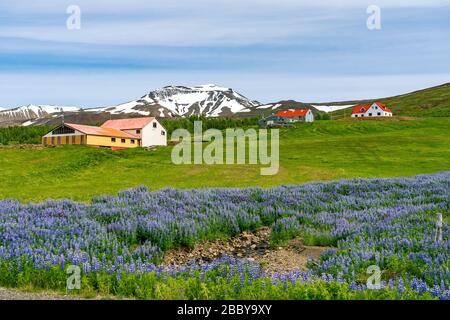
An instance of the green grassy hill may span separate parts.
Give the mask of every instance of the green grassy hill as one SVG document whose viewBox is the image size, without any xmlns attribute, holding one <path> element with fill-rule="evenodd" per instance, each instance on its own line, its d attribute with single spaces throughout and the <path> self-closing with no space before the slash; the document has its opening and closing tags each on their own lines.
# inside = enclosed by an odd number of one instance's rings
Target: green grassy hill
<svg viewBox="0 0 450 320">
<path fill-rule="evenodd" d="M 171 161 L 171 147 L 162 147 L 155 151 L 147 151 L 140 149 L 113 152 L 109 150 L 91 148 L 83 146 L 69 146 L 54 148 L 30 149 L 21 149 L 8 147 L 0 148 L 0 199 L 9 198 L 16 198 L 22 201 L 39 201 L 49 198 L 70 198 L 76 200 L 88 201 L 93 195 L 106 194 L 114 194 L 120 190 L 144 184 L 153 189 L 165 187 L 191 188 L 204 187 L 216 187 L 271 186 L 301 183 L 311 181 L 358 177 L 387 177 L 404 176 L 450 170 L 450 117 L 417 119 L 409 121 L 321 121 L 305 124 L 300 124 L 295 128 L 280 130 L 280 172 L 274 176 L 261 176 L 259 165 L 174 165 Z"/>
<path fill-rule="evenodd" d="M 383 98 L 371 100 L 355 101 L 350 101 L 342 102 L 342 104 L 362 104 L 374 101 L 379 101 L 388 105 L 388 106 L 393 112 L 395 116 L 435 117 L 450 117 L 450 82 L 439 86 L 425 89 L 402 95 L 387 98 Z M 350 116 L 352 108 L 348 108 L 331 113 L 333 119 L 339 119 Z M 335 105 L 338 103 L 326 103 Z"/>
</svg>

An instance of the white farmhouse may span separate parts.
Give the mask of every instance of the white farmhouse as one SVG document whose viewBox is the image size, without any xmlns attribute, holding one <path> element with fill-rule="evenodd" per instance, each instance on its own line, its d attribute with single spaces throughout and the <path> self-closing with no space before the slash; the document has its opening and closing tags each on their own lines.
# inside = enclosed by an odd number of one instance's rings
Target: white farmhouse
<svg viewBox="0 0 450 320">
<path fill-rule="evenodd" d="M 141 147 L 158 146 L 167 146 L 167 132 L 165 128 L 160 124 L 156 118 L 152 117 L 143 117 L 141 118 L 120 119 L 107 121 L 100 127 L 105 128 L 111 128 L 116 129 L 129 134 L 133 135 L 137 137 L 141 140 Z"/>
<path fill-rule="evenodd" d="M 354 118 L 361 117 L 392 117 L 392 112 L 386 105 L 379 102 L 375 102 L 371 105 L 359 105 L 354 107 L 352 113 L 351 117 L 356 117 Z"/>
</svg>

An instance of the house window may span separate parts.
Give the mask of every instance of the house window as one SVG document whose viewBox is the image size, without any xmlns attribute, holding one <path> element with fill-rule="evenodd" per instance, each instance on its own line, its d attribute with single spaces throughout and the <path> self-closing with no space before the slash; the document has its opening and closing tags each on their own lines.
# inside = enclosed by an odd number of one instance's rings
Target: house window
<svg viewBox="0 0 450 320">
<path fill-rule="evenodd" d="M 369 116 L 372 116 L 372 113 L 369 113 Z"/>
<path fill-rule="evenodd" d="M 116 142 L 116 138 L 111 138 L 111 142 Z"/>
<path fill-rule="evenodd" d="M 138 128 L 136 131 L 136 134 L 140 134 L 141 132 L 140 128 L 139 130 Z"/>
<path fill-rule="evenodd" d="M 364 117 L 364 114 L 362 114 L 361 117 Z"/>
<path fill-rule="evenodd" d="M 379 116 L 381 116 L 381 113 L 379 112 L 376 114 Z"/>
<path fill-rule="evenodd" d="M 356 117 L 358 117 L 357 113 L 355 116 Z"/>
<path fill-rule="evenodd" d="M 126 141 L 126 139 L 121 139 L 121 143 L 125 143 Z"/>
<path fill-rule="evenodd" d="M 161 135 L 164 136 L 165 136 L 165 131 L 161 131 Z"/>
<path fill-rule="evenodd" d="M 130 140 L 131 144 L 135 144 L 135 140 L 133 139 Z"/>
<path fill-rule="evenodd" d="M 157 123 L 155 121 L 153 124 L 153 128 L 157 128 Z"/>
</svg>

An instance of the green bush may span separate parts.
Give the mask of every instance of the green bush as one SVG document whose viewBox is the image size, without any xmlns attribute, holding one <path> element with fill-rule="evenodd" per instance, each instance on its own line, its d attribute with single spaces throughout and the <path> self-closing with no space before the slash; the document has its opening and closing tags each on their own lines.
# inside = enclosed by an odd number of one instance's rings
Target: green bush
<svg viewBox="0 0 450 320">
<path fill-rule="evenodd" d="M 53 126 L 31 126 L 27 127 L 19 126 L 0 128 L 0 145 L 6 145 L 29 144 L 41 144 L 41 137 L 53 129 Z"/>
<path fill-rule="evenodd" d="M 258 125 L 259 118 L 226 118 L 222 117 L 218 118 L 207 118 L 203 116 L 191 116 L 187 118 L 169 118 L 161 119 L 161 124 L 165 127 L 169 134 L 170 134 L 177 129 L 185 129 L 192 133 L 193 133 L 194 129 L 194 121 L 202 121 L 202 127 L 203 131 L 210 129 L 214 129 L 223 130 L 229 128 L 245 128 Z"/>
</svg>

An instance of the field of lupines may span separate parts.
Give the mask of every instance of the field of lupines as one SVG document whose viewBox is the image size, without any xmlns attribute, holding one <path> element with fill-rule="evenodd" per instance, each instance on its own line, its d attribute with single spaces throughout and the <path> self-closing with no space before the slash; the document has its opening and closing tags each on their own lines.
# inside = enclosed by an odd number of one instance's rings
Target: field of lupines
<svg viewBox="0 0 450 320">
<path fill-rule="evenodd" d="M 94 198 L 90 205 L 66 200 L 24 205 L 15 200 L 0 200 L 0 285 L 12 287 L 29 287 L 66 291 L 67 270 L 70 265 L 80 266 L 82 273 L 80 293 L 125 296 L 147 299 L 430 299 L 450 299 L 450 233 L 448 228 L 450 212 L 450 172 L 397 179 L 362 179 L 283 186 L 267 189 L 260 188 L 179 190 L 166 188 L 152 193 L 145 187 L 123 191 L 117 196 L 102 196 Z M 318 261 L 310 261 L 308 271 L 300 271 L 287 274 L 266 274 L 256 263 L 225 256 L 213 262 L 194 262 L 188 265 L 175 267 L 163 267 L 159 264 L 166 249 L 182 246 L 191 246 L 200 241 L 233 236 L 244 230 L 252 230 L 262 226 L 272 226 L 272 243 L 279 245 L 295 236 L 301 236 L 306 244 L 332 246 Z M 367 289 L 367 268 L 375 264 L 382 270 L 380 290 Z M 437 212 L 444 214 L 443 242 L 435 242 Z"/>
</svg>

